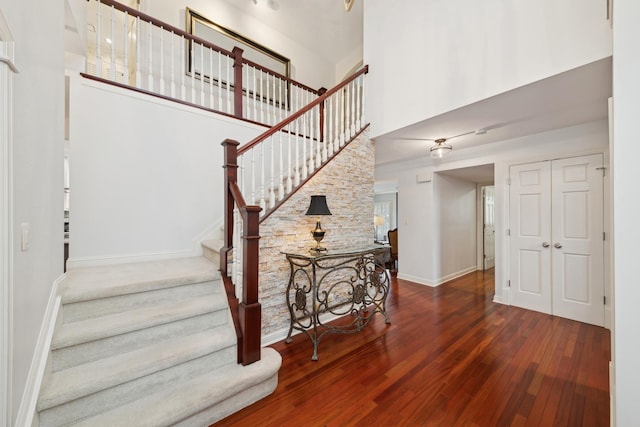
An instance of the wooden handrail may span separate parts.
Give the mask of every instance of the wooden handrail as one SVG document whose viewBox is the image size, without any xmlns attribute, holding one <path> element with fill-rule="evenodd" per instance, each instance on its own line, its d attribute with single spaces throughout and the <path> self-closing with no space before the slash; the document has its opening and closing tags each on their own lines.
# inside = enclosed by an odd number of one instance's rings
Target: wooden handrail
<svg viewBox="0 0 640 427">
<path fill-rule="evenodd" d="M 241 155 L 256 145 L 263 140 L 280 131 L 289 124 L 293 122 L 309 111 L 325 101 L 329 97 L 340 90 L 345 86 L 350 83 L 361 75 L 368 73 L 368 64 L 359 71 L 341 82 L 333 88 L 327 91 L 310 103 L 295 113 L 275 125 L 265 132 L 244 145 L 239 149 L 237 154 Z"/>
<path fill-rule="evenodd" d="M 99 0 L 100 3 L 126 13 L 141 20 L 162 28 L 165 30 L 170 31 L 177 35 L 193 41 L 206 47 L 221 53 L 230 57 L 234 56 L 233 52 L 218 46 L 208 41 L 169 24 L 165 23 L 139 11 L 113 0 Z M 280 79 L 317 94 L 319 90 L 311 88 L 307 86 L 273 70 L 270 70 L 243 57 L 242 63 L 247 64 L 266 72 Z"/>
</svg>

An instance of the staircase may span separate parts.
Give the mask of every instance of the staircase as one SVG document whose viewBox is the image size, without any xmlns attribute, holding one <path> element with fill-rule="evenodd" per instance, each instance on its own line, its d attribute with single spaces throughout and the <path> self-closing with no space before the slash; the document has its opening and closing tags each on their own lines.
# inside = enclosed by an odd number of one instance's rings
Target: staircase
<svg viewBox="0 0 640 427">
<path fill-rule="evenodd" d="M 217 265 L 204 257 L 190 258 L 69 270 L 59 289 L 62 303 L 53 337 L 49 358 L 37 406 L 40 426 L 78 425 L 83 426 L 113 426 L 208 425 L 272 393 L 277 385 L 277 375 L 281 362 L 280 354 L 269 348 L 262 349 L 261 360 L 246 367 L 237 364 L 237 340 Z"/>
</svg>

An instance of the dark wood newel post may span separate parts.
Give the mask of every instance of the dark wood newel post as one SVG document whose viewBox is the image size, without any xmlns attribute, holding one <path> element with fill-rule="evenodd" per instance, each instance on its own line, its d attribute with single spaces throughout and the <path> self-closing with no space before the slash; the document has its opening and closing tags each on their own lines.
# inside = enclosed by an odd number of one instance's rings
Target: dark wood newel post
<svg viewBox="0 0 640 427">
<path fill-rule="evenodd" d="M 230 183 L 237 183 L 237 171 L 238 167 L 237 160 L 237 149 L 240 144 L 238 141 L 227 139 L 220 144 L 224 147 L 224 163 L 223 168 L 225 169 L 224 178 L 224 225 L 223 247 L 220 252 L 220 271 L 223 276 L 228 276 L 228 255 L 233 247 L 233 218 L 234 202 L 230 187 Z"/>
<path fill-rule="evenodd" d="M 239 317 L 243 333 L 242 364 L 247 365 L 256 361 L 260 360 L 261 338 L 261 305 L 258 301 L 259 251 L 259 214 L 262 209 L 258 206 L 245 206 L 241 211 L 243 218 L 243 290 L 242 301 L 239 306 Z"/>
<path fill-rule="evenodd" d="M 243 49 L 238 47 L 234 47 L 232 51 L 234 58 L 234 113 L 235 117 L 239 118 L 243 118 L 243 107 L 242 103 L 243 99 L 243 86 L 242 67 L 243 69 L 242 59 Z"/>
<path fill-rule="evenodd" d="M 324 133 L 325 111 L 325 103 L 324 101 L 319 104 L 319 115 L 320 121 L 319 125 L 320 129 L 319 141 L 324 141 Z M 322 96 L 323 94 L 327 92 L 327 88 L 321 87 L 318 91 L 318 96 Z"/>
</svg>

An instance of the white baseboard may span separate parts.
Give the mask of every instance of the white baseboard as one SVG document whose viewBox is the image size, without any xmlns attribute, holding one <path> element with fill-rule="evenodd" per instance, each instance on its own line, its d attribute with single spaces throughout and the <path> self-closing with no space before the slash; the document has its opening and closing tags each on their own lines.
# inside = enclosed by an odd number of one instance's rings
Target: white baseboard
<svg viewBox="0 0 640 427">
<path fill-rule="evenodd" d="M 436 282 L 433 286 L 438 286 L 445 283 L 449 281 L 465 275 L 472 272 L 476 271 L 478 269 L 475 265 L 466 268 L 462 270 L 458 271 L 442 277 L 436 280 Z"/>
<path fill-rule="evenodd" d="M 68 270 L 76 268 L 95 267 L 109 265 L 134 263 L 143 262 L 193 257 L 202 255 L 201 247 L 199 254 L 194 250 L 189 250 L 170 252 L 163 252 L 136 254 L 120 255 L 97 257 L 89 257 L 69 258 L 66 265 Z"/>
<path fill-rule="evenodd" d="M 16 419 L 15 427 L 32 427 L 35 413 L 38 396 L 47 364 L 52 339 L 61 303 L 61 298 L 57 292 L 59 283 L 64 279 L 65 275 L 63 273 L 53 284 L 48 302 L 43 319 L 31 364 L 27 378 L 26 384 Z"/>
<path fill-rule="evenodd" d="M 400 279 L 405 280 L 424 285 L 433 287 L 437 286 L 430 281 L 421 277 L 415 276 L 410 275 L 399 272 L 398 273 L 397 278 Z"/>
<path fill-rule="evenodd" d="M 477 266 L 473 265 L 475 266 L 468 267 L 460 271 L 444 276 L 433 281 L 428 280 L 424 278 L 410 275 L 399 272 L 397 277 L 400 279 L 409 281 L 428 286 L 435 287 L 439 286 L 449 281 L 462 276 L 469 273 L 478 270 Z"/>
</svg>

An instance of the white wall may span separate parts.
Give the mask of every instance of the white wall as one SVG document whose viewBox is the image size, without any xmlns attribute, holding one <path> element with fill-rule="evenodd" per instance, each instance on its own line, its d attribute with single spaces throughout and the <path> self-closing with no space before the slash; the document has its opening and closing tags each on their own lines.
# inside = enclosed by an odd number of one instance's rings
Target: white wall
<svg viewBox="0 0 640 427">
<path fill-rule="evenodd" d="M 640 287 L 638 283 L 638 243 L 640 239 L 640 227 L 637 222 L 640 217 L 640 206 L 637 199 L 637 184 L 640 179 L 638 160 L 640 156 L 640 146 L 638 142 L 638 101 L 640 97 L 640 88 L 638 77 L 640 73 L 640 54 L 638 48 L 640 37 L 640 3 L 636 0 L 616 0 L 614 11 L 613 115 L 614 213 L 615 234 L 614 239 L 615 264 L 614 268 L 615 282 L 613 363 L 615 368 L 615 399 L 614 413 L 617 419 L 617 425 L 622 427 L 636 425 L 640 419 L 640 406 L 638 402 L 638 389 L 640 382 L 638 363 L 640 359 L 640 342 L 638 338 L 638 327 L 640 323 Z"/>
<path fill-rule="evenodd" d="M 435 270 L 434 275 L 438 284 L 467 272 L 475 270 L 476 264 L 476 187 L 475 183 L 443 174 L 435 173 L 433 177 L 433 183 L 435 194 L 434 200 L 438 218 L 437 225 L 440 231 L 439 240 L 434 242 L 435 246 L 434 251 L 435 257 L 439 262 L 434 263 Z"/>
<path fill-rule="evenodd" d="M 188 256 L 198 236 L 223 217 L 223 152 L 220 143 L 231 136 L 243 144 L 258 135 L 264 128 L 192 108 L 94 82 L 75 75 L 71 78 L 70 180 L 70 263 L 116 262 L 119 258 Z"/>
<path fill-rule="evenodd" d="M 10 28 L 15 44 L 15 64 L 21 72 L 13 77 L 13 133 L 12 180 L 13 208 L 10 226 L 14 238 L 11 249 L 12 263 L 12 277 L 11 281 L 13 314 L 12 322 L 13 340 L 11 344 L 13 364 L 12 369 L 12 395 L 9 410 L 14 421 L 23 394 L 51 287 L 63 270 L 63 202 L 64 84 L 64 48 L 63 44 L 64 8 L 62 3 L 56 2 L 0 0 L 0 8 Z M 29 223 L 29 251 L 21 251 L 20 228 L 22 223 Z"/>
<path fill-rule="evenodd" d="M 335 63 L 319 56 L 299 43 L 295 39 L 288 31 L 286 22 L 281 22 L 282 31 L 267 25 L 260 19 L 260 8 L 255 8 L 257 15 L 253 16 L 247 13 L 240 7 L 224 0 L 157 1 L 143 1 L 143 11 L 148 14 L 158 19 L 180 28 L 185 28 L 185 7 L 188 7 L 214 22 L 224 27 L 232 30 L 248 38 L 256 41 L 274 51 L 290 59 L 292 65 L 291 78 L 313 88 L 318 89 L 322 87 L 331 88 L 335 83 Z M 243 0 L 252 5 L 251 0 Z"/>
<path fill-rule="evenodd" d="M 495 168 L 496 212 L 496 300 L 508 303 L 509 297 L 506 282 L 508 278 L 508 240 L 506 236 L 508 225 L 508 184 L 509 165 L 597 152 L 606 152 L 608 148 L 608 122 L 603 120 L 482 146 L 476 149 L 461 150 L 453 153 L 444 162 L 434 166 L 424 167 L 428 162 L 428 157 L 376 168 L 376 182 L 397 180 L 399 198 L 398 205 L 399 229 L 410 231 L 402 233 L 399 239 L 399 251 L 402 255 L 401 266 L 398 277 L 429 285 L 437 284 L 444 275 L 440 271 L 439 243 L 445 239 L 440 224 L 440 208 L 436 189 L 438 177 L 434 172 L 493 163 Z M 417 183 L 416 174 L 434 175 L 433 182 Z M 475 249 L 475 236 L 471 244 Z"/>
<path fill-rule="evenodd" d="M 548 0 L 532 1 L 490 0 L 483 1 L 467 0 L 428 1 L 414 0 L 394 2 L 392 7 L 386 0 L 366 0 L 364 12 L 364 62 L 370 66 L 367 93 L 368 118 L 371 122 L 372 138 L 408 125 L 603 58 L 611 55 L 611 38 L 604 0 Z"/>
</svg>

